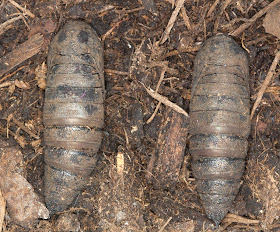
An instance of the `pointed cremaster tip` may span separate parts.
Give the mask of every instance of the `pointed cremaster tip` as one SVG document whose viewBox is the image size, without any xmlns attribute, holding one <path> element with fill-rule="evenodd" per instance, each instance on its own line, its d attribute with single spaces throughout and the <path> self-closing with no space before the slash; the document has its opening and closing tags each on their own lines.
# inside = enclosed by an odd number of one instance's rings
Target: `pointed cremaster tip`
<svg viewBox="0 0 280 232">
<path fill-rule="evenodd" d="M 206 214 L 209 219 L 213 220 L 217 227 L 219 225 L 223 218 L 227 215 L 228 211 L 229 210 L 225 210 L 217 209 L 216 210 L 212 208 L 213 209 L 210 209 L 206 210 Z"/>
</svg>

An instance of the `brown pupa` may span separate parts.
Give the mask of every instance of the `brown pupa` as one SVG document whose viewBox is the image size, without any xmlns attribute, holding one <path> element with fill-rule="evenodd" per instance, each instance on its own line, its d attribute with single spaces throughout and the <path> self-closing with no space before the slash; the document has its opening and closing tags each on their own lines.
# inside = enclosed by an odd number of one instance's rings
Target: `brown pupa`
<svg viewBox="0 0 280 232">
<path fill-rule="evenodd" d="M 208 39 L 198 53 L 194 63 L 194 70 L 192 88 L 192 94 L 190 106 L 190 152 L 192 156 L 192 170 L 197 182 L 197 190 L 199 194 L 201 202 L 207 216 L 211 219 L 218 225 L 229 210 L 239 190 L 244 169 L 248 144 L 247 139 L 250 133 L 250 116 L 249 66 L 246 54 L 242 48 L 231 38 L 222 34 L 219 34 Z"/>
<path fill-rule="evenodd" d="M 90 174 L 94 168 L 97 160 L 96 154 L 99 149 L 103 135 L 102 130 L 104 122 L 104 85 L 103 50 L 97 34 L 91 26 L 81 21 L 69 21 L 57 34 L 51 42 L 48 55 L 48 73 L 43 116 L 43 120 L 45 127 L 44 136 L 44 140 L 46 147 L 44 161 L 45 159 L 45 190 L 46 204 L 51 213 L 65 210 L 70 205 L 81 190 L 88 183 L 88 179 Z"/>
</svg>

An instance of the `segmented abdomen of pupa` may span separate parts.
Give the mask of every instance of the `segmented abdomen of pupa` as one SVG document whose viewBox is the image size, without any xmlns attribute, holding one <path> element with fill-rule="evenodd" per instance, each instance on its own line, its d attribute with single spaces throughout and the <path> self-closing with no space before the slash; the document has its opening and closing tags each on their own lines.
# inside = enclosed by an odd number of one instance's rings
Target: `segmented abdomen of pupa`
<svg viewBox="0 0 280 232">
<path fill-rule="evenodd" d="M 47 84 L 43 114 L 43 120 L 45 127 L 44 136 L 44 140 L 46 147 L 44 161 L 45 159 L 45 196 L 46 204 L 51 213 L 65 210 L 73 201 L 82 189 L 88 183 L 88 179 L 90 174 L 94 168 L 97 160 L 96 154 L 99 149 L 102 138 L 102 129 L 104 121 L 104 96 L 103 51 L 102 46 L 97 34 L 89 25 L 81 21 L 70 21 L 58 32 L 51 42 L 48 55 L 48 69 Z"/>
<path fill-rule="evenodd" d="M 250 96 L 248 80 L 249 76 L 249 70 L 247 57 L 243 49 L 231 38 L 225 35 L 219 34 L 208 39 L 198 53 L 194 63 L 194 70 L 192 88 L 192 94 L 190 106 L 190 152 L 192 156 L 192 168 L 193 174 L 197 182 L 197 190 L 203 207 L 207 216 L 211 219 L 218 225 L 229 210 L 239 190 L 244 169 L 248 143 L 246 142 L 250 132 Z"/>
</svg>

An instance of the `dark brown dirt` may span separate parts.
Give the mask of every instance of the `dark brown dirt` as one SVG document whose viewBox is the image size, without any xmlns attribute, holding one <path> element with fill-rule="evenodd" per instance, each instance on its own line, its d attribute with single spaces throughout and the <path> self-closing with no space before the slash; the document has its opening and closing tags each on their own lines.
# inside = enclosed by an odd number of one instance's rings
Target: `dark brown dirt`
<svg viewBox="0 0 280 232">
<path fill-rule="evenodd" d="M 106 87 L 104 139 L 99 153 L 99 162 L 91 177 L 91 181 L 65 213 L 52 216 L 49 220 L 41 220 L 30 231 L 196 231 L 278 231 L 280 227 L 279 215 L 280 211 L 279 177 L 280 171 L 280 156 L 279 129 L 280 124 L 279 105 L 279 87 L 280 81 L 278 75 L 265 93 L 252 121 L 252 130 L 249 140 L 249 151 L 246 160 L 246 172 L 243 179 L 243 185 L 230 211 L 230 215 L 222 222 L 218 230 L 206 216 L 200 204 L 190 166 L 190 160 L 188 152 L 188 139 L 179 175 L 177 163 L 174 167 L 177 184 L 173 184 L 174 178 L 166 178 L 160 174 L 160 181 L 164 186 L 152 184 L 158 180 L 148 166 L 152 157 L 157 151 L 159 134 L 168 108 L 162 104 L 151 123 L 146 123 L 159 103 L 148 95 L 142 84 L 156 90 L 162 71 L 166 69 L 163 81 L 158 89 L 158 93 L 165 96 L 188 112 L 194 59 L 203 41 L 213 35 L 214 30 L 227 34 L 238 28 L 244 21 L 235 19 L 250 18 L 272 1 L 256 1 L 251 5 L 251 1 L 241 0 L 230 4 L 223 10 L 224 1 L 217 5 L 211 14 L 207 13 L 215 1 L 194 1 L 186 0 L 184 6 L 190 21 L 191 31 L 187 28 L 181 14 L 178 15 L 168 40 L 163 44 L 158 43 L 166 27 L 173 10 L 171 2 L 155 0 L 158 13 L 146 11 L 140 1 L 105 0 L 89 1 L 85 0 L 61 1 L 54 0 L 48 1 L 18 0 L 17 3 L 31 11 L 36 18 L 25 17 L 25 22 L 19 19 L 11 28 L 0 35 L 0 57 L 10 52 L 33 35 L 40 31 L 44 35 L 45 43 L 42 51 L 5 74 L 6 78 L 1 83 L 8 81 L 9 87 L 0 87 L 0 131 L 4 137 L 7 133 L 7 128 L 21 146 L 27 168 L 28 180 L 42 199 L 44 187 L 43 181 L 44 169 L 43 157 L 44 151 L 42 114 L 44 90 L 39 87 L 36 79 L 35 69 L 46 61 L 49 41 L 68 19 L 81 19 L 92 25 L 102 39 L 104 50 L 105 77 Z M 263 16 L 234 40 L 240 44 L 243 39 L 243 44 L 250 52 L 250 82 L 252 105 L 259 89 L 266 76 L 275 53 L 279 48 L 278 40 L 265 32 L 262 26 Z M 0 24 L 6 21 L 20 11 L 5 0 L 0 4 Z M 28 231 L 16 224 L 6 215 L 4 231 Z M 7 120 L 11 114 L 31 131 L 40 136 L 39 141 L 23 130 L 12 120 Z M 29 84 L 30 88 L 21 88 L 14 85 L 17 79 Z M 146 177 L 148 172 L 152 175 L 153 181 L 148 181 Z M 255 221 L 248 222 L 248 218 Z"/>
</svg>

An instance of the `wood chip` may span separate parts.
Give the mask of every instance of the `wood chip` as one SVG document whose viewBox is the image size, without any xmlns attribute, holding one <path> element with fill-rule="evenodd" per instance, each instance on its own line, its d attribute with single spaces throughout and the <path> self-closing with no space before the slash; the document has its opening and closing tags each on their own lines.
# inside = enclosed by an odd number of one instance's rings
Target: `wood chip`
<svg viewBox="0 0 280 232">
<path fill-rule="evenodd" d="M 32 37 L 9 53 L 5 55 L 0 58 L 0 77 L 15 67 L 31 57 L 37 54 L 40 50 L 44 42 L 44 38 L 41 34 L 37 34 L 33 36 Z"/>
</svg>

